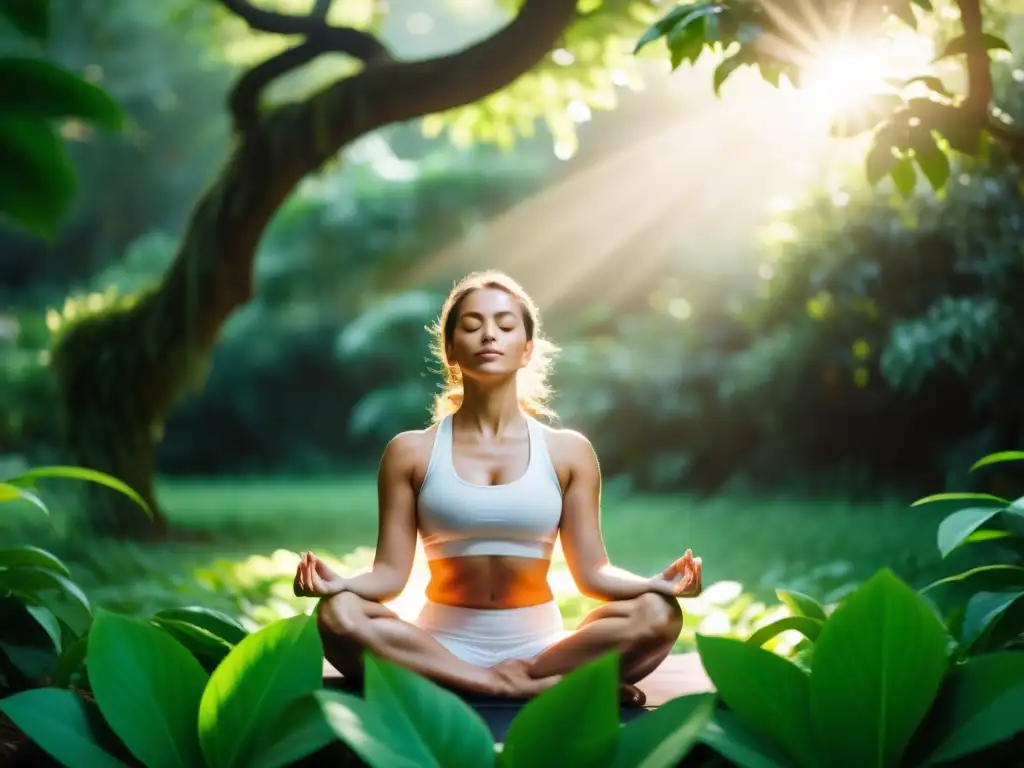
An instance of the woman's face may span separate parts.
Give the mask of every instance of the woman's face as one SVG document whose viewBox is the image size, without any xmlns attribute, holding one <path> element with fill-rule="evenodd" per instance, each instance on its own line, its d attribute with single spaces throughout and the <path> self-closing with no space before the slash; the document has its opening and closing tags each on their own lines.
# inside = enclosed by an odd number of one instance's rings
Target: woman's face
<svg viewBox="0 0 1024 768">
<path fill-rule="evenodd" d="M 479 378 L 514 374 L 528 364 L 533 342 L 528 340 L 523 317 L 523 309 L 516 299 L 503 290 L 495 288 L 482 288 L 471 292 L 463 298 L 459 306 L 453 337 L 447 350 L 449 363 L 458 365 L 464 377 Z"/>
</svg>

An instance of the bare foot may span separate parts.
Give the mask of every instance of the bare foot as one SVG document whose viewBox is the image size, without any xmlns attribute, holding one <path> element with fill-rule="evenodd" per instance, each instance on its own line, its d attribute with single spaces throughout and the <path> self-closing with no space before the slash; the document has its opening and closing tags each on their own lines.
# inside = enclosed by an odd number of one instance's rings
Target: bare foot
<svg viewBox="0 0 1024 768">
<path fill-rule="evenodd" d="M 621 703 L 639 707 L 645 706 L 646 700 L 646 694 L 633 684 L 621 683 L 619 688 L 620 700 Z"/>
<path fill-rule="evenodd" d="M 509 659 L 491 667 L 492 672 L 499 678 L 499 695 L 517 698 L 531 698 L 552 687 L 562 678 L 561 674 L 542 678 L 535 678 L 530 675 L 530 669 L 533 662 L 516 659 Z"/>
</svg>

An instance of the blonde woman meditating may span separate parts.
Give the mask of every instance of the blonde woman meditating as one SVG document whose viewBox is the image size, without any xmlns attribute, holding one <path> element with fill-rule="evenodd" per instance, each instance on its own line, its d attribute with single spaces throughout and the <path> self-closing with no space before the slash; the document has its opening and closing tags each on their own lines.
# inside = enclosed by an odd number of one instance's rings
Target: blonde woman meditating
<svg viewBox="0 0 1024 768">
<path fill-rule="evenodd" d="M 610 565 L 599 523 L 601 476 L 593 446 L 576 431 L 549 428 L 534 417 L 548 415 L 546 377 L 553 348 L 542 336 L 537 308 L 520 286 L 502 272 L 474 273 L 456 284 L 445 302 L 436 328 L 435 351 L 444 366 L 447 387 L 434 404 L 434 422 L 428 429 L 399 433 L 385 448 L 378 472 L 379 530 L 373 568 L 352 578 L 341 578 L 310 552 L 303 553 L 295 578 L 295 594 L 321 598 L 316 614 L 327 660 L 343 675 L 359 678 L 363 648 L 449 687 L 490 695 L 529 697 L 551 686 L 565 674 L 611 650 L 619 652 L 624 693 L 642 704 L 642 694 L 631 685 L 650 674 L 668 655 L 682 628 L 679 598 L 698 595 L 702 588 L 701 560 L 688 551 L 653 578 L 633 574 Z M 566 631 L 547 579 L 555 536 L 559 535 L 571 575 L 582 594 L 604 602 L 573 631 Z M 419 535 L 431 570 L 425 605 L 413 622 L 404 621 L 382 604 L 397 597 L 408 582 Z"/>
</svg>

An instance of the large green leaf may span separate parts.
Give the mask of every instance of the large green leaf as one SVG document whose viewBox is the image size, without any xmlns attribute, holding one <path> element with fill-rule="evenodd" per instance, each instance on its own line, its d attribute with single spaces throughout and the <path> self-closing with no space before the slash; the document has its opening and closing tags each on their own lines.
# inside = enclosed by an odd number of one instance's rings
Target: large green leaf
<svg viewBox="0 0 1024 768">
<path fill-rule="evenodd" d="M 674 768 L 690 751 L 710 721 L 715 709 L 715 696 L 711 694 L 699 694 L 673 699 L 642 717 L 636 719 L 621 729 L 614 760 L 609 768 Z"/>
<path fill-rule="evenodd" d="M 50 29 L 50 0 L 0 0 L 0 19 L 4 19 L 14 28 L 26 36 L 38 40 L 43 40 L 48 36 Z"/>
<path fill-rule="evenodd" d="M 494 743 L 488 728 L 480 716 L 458 696 L 439 687 L 429 680 L 402 667 L 367 653 L 364 658 L 366 700 L 382 719 L 386 719 L 391 729 L 392 747 L 397 753 L 422 766 L 462 765 L 487 765 L 493 761 Z"/>
<path fill-rule="evenodd" d="M 203 753 L 210 768 L 223 768 L 248 765 L 252 758 L 251 751 L 262 730 L 274 722 L 291 702 L 322 687 L 323 651 L 315 620 L 305 614 L 274 622 L 265 628 L 248 636 L 235 646 L 213 673 L 202 697 L 199 713 L 199 732 Z"/>
<path fill-rule="evenodd" d="M 927 764 L 947 763 L 1008 739 L 1024 730 L 1024 654 L 1015 652 L 1002 652 L 978 656 L 955 668 L 945 682 L 928 723 L 928 733 L 940 740 L 928 756 Z"/>
<path fill-rule="evenodd" d="M 615 752 L 620 724 L 618 695 L 619 681 L 617 656 L 610 653 L 571 672 L 555 685 L 527 703 L 510 724 L 499 759 L 500 766 L 529 768 L 534 765 L 608 766 Z"/>
<path fill-rule="evenodd" d="M 191 768 L 204 764 L 196 726 L 200 699 L 208 678 L 204 670 L 182 645 L 165 633 L 147 623 L 99 609 L 89 635 L 86 662 L 91 688 L 104 718 L 130 751 L 149 768 Z"/>
<path fill-rule="evenodd" d="M 718 710 L 701 734 L 700 741 L 740 768 L 787 768 L 792 764 L 792 760 L 774 740 L 749 728 L 734 715 L 726 711 Z"/>
<path fill-rule="evenodd" d="M 787 606 L 794 615 L 803 616 L 821 621 L 825 621 L 827 617 L 824 607 L 813 598 L 805 594 L 792 590 L 776 589 L 776 595 L 780 601 Z"/>
<path fill-rule="evenodd" d="M 31 604 L 43 604 L 69 626 L 77 634 L 82 634 L 92 621 L 91 607 L 87 597 L 76 583 L 49 568 L 30 567 L 0 568 L 0 590 L 8 589 Z"/>
<path fill-rule="evenodd" d="M 917 500 L 911 504 L 911 507 L 915 507 L 930 503 L 949 501 L 982 501 L 991 503 L 999 506 L 1004 507 L 1010 504 L 1009 500 L 990 494 L 985 493 L 963 492 L 948 492 L 931 495 Z"/>
<path fill-rule="evenodd" d="M 343 692 L 321 690 L 312 694 L 320 705 L 324 718 L 340 740 L 347 744 L 370 768 L 421 768 L 420 764 L 412 761 L 393 749 L 391 733 L 387 721 L 364 700 Z"/>
<path fill-rule="evenodd" d="M 936 60 L 968 53 L 979 45 L 985 50 L 998 50 L 1011 51 L 1010 45 L 1004 40 L 989 33 L 983 33 L 977 41 L 967 34 L 960 35 L 949 40 L 942 52 L 937 56 Z"/>
<path fill-rule="evenodd" d="M 82 669 L 85 661 L 88 640 L 87 636 L 77 639 L 65 647 L 59 658 L 51 684 L 55 687 L 64 688 L 70 685 L 74 676 Z"/>
<path fill-rule="evenodd" d="M 185 622 L 166 619 L 152 618 L 151 623 L 166 632 L 185 647 L 200 663 L 208 672 L 212 672 L 227 655 L 233 647 L 223 639 L 204 629 Z"/>
<path fill-rule="evenodd" d="M 800 765 L 809 766 L 816 764 L 810 730 L 809 690 L 807 674 L 785 659 L 773 653 L 732 638 L 697 635 L 697 643 L 703 665 L 723 701 L 749 727 L 778 742 Z"/>
<path fill-rule="evenodd" d="M 66 148 L 47 121 L 19 116 L 3 114 L 0 118 L 0 214 L 6 214 L 34 234 L 47 238 L 53 236 L 70 209 L 76 188 L 75 173 Z"/>
<path fill-rule="evenodd" d="M 25 57 L 0 57 L 0 100 L 6 114 L 48 120 L 75 118 L 112 130 L 119 130 L 123 124 L 123 113 L 118 103 L 103 89 L 90 83 L 71 71 L 45 60 Z"/>
<path fill-rule="evenodd" d="M 106 473 L 81 467 L 61 465 L 34 468 L 13 478 L 9 478 L 6 482 L 23 487 L 31 487 L 41 479 L 69 479 L 85 481 L 104 486 L 116 491 L 128 497 L 140 507 L 152 519 L 152 512 L 148 505 L 138 493 L 124 482 Z"/>
<path fill-rule="evenodd" d="M 975 530 L 1003 511 L 1001 507 L 970 507 L 958 511 L 946 517 L 939 525 L 937 539 L 938 547 L 942 556 L 945 557 L 964 542 Z"/>
<path fill-rule="evenodd" d="M 820 751 L 835 766 L 898 766 L 909 740 L 931 706 L 948 666 L 948 634 L 930 606 L 888 570 L 884 568 L 848 597 L 826 623 L 815 647 L 814 665 L 810 680 L 810 711 Z"/>
<path fill-rule="evenodd" d="M 971 471 L 995 464 L 1013 461 L 1024 461 L 1024 451 L 1001 451 L 983 457 L 974 463 L 971 467 Z"/>
<path fill-rule="evenodd" d="M 759 628 L 748 637 L 746 641 L 749 645 L 760 646 L 786 631 L 794 630 L 799 632 L 812 642 L 817 639 L 823 625 L 822 621 L 804 616 L 788 616 Z"/>
<path fill-rule="evenodd" d="M 68 768 L 125 768 L 125 764 L 104 750 L 96 740 L 91 723 L 98 721 L 98 717 L 90 717 L 92 705 L 70 691 L 52 688 L 36 688 L 0 700 L 0 710 L 31 740 L 57 761 Z"/>
<path fill-rule="evenodd" d="M 49 552 L 33 546 L 17 546 L 19 547 L 0 548 L 0 567 L 31 566 L 48 569 L 70 579 L 70 572 L 61 560 Z"/>
<path fill-rule="evenodd" d="M 24 501 L 32 504 L 48 515 L 50 514 L 49 510 L 43 501 L 33 493 L 25 489 L 11 483 L 4 482 L 0 484 L 0 503 L 6 503 L 14 501 Z M 0 176 L 0 183 L 2 183 L 2 176 Z"/>
<path fill-rule="evenodd" d="M 974 568 L 940 579 L 925 587 L 920 591 L 927 592 L 942 586 L 958 586 L 969 588 L 972 592 L 983 591 L 994 591 L 1019 587 L 1024 587 L 1024 567 L 1007 564 L 993 564 Z"/>
<path fill-rule="evenodd" d="M 238 620 L 229 615 L 222 612 L 200 606 L 187 606 L 161 610 L 154 614 L 154 618 L 186 623 L 200 628 L 218 637 L 233 646 L 245 638 L 249 633 Z"/>
<path fill-rule="evenodd" d="M 693 3 L 676 6 L 656 22 L 639 38 L 634 48 L 634 54 L 639 53 L 645 46 L 663 36 L 673 32 L 677 36 L 705 14 L 718 12 L 722 9 L 711 3 Z"/>
<path fill-rule="evenodd" d="M 56 665 L 57 657 L 55 652 L 52 648 L 43 646 L 37 643 L 27 644 L 0 638 L 0 663 L 4 662 L 5 654 L 10 665 L 18 670 L 28 679 L 34 681 L 44 680 L 51 675 Z"/>
<path fill-rule="evenodd" d="M 967 604 L 961 630 L 962 641 L 965 646 L 976 647 L 983 644 L 989 645 L 1010 639 L 1024 632 L 1024 624 L 1016 620 L 1024 613 L 1024 589 L 1005 592 L 980 592 L 972 596 Z M 1008 622 L 1013 626 L 999 626 Z"/>
<path fill-rule="evenodd" d="M 308 694 L 292 701 L 262 733 L 258 748 L 254 750 L 251 768 L 286 768 L 339 739 L 323 714 L 320 703 L 313 694 Z"/>
<path fill-rule="evenodd" d="M 42 606 L 26 605 L 25 609 L 36 621 L 39 625 L 46 633 L 52 641 L 54 650 L 59 654 L 62 649 L 62 632 L 60 623 L 56 616 L 48 609 Z"/>
<path fill-rule="evenodd" d="M 964 539 L 963 544 L 975 543 L 1013 538 L 1014 534 L 1009 531 L 1001 529 L 981 529 L 973 532 Z"/>
</svg>

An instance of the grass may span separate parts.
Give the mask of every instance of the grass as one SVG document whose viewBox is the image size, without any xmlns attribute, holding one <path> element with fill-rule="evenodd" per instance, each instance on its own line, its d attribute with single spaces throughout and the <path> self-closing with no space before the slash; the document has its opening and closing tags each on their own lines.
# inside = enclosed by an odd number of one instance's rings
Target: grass
<svg viewBox="0 0 1024 768">
<path fill-rule="evenodd" d="M 279 480 L 163 481 L 159 494 L 172 525 L 200 534 L 197 541 L 175 541 L 147 546 L 97 541 L 55 544 L 35 541 L 63 553 L 75 567 L 74 573 L 97 604 L 145 615 L 169 604 L 201 603 L 249 617 L 256 624 L 313 607 L 311 601 L 296 600 L 290 593 L 297 552 L 310 548 L 346 572 L 368 567 L 376 538 L 376 489 L 372 475 L 336 480 Z M 609 492 L 605 499 L 601 525 L 613 563 L 645 575 L 658 571 L 689 548 L 704 558 L 706 586 L 717 582 L 702 608 L 695 600 L 691 612 L 705 618 L 720 608 L 732 623 L 766 608 L 757 601 L 772 602 L 775 587 L 795 589 L 830 600 L 884 566 L 918 587 L 945 572 L 935 546 L 935 531 L 946 510 L 909 509 L 904 501 L 858 505 L 837 501 L 721 498 L 698 500 L 681 495 L 649 496 Z M 564 563 L 556 553 L 551 582 L 571 626 L 591 605 L 577 596 Z M 413 611 L 421 598 L 428 572 L 420 554 L 408 592 L 399 601 L 400 612 Z"/>
</svg>

